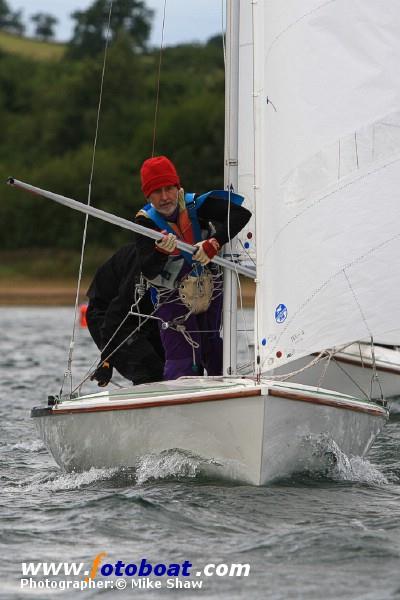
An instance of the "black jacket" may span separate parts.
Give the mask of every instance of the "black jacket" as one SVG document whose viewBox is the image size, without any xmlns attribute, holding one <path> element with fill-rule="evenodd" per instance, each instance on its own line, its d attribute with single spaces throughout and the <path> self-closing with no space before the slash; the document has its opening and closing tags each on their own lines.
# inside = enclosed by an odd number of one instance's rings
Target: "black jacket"
<svg viewBox="0 0 400 600">
<path fill-rule="evenodd" d="M 98 269 L 86 295 L 89 299 L 87 318 L 89 330 L 97 346 L 101 351 L 113 335 L 129 311 L 135 299 L 135 281 L 140 273 L 135 244 L 129 244 L 120 249 Z M 107 353 L 116 346 L 132 331 L 137 327 L 139 321 L 137 317 L 130 316 L 107 349 Z M 149 292 L 146 292 L 139 304 L 139 313 L 148 314 L 153 311 L 153 307 Z M 158 335 L 158 329 L 155 321 L 149 319 L 142 328 L 142 333 Z"/>
<path fill-rule="evenodd" d="M 251 212 L 241 206 L 231 203 L 229 208 L 227 201 L 220 198 L 214 198 L 210 196 L 204 202 L 197 212 L 201 228 L 207 229 L 210 222 L 215 230 L 212 236 L 218 241 L 221 247 L 236 236 L 248 222 L 251 216 Z M 160 252 L 156 250 L 154 240 L 145 236 L 139 234 L 135 234 L 136 238 L 137 258 L 140 268 L 145 277 L 149 279 L 153 279 L 162 272 L 168 259 L 168 255 Z M 152 220 L 142 215 L 138 215 L 134 221 L 143 226 L 159 231 L 159 229 Z"/>
</svg>

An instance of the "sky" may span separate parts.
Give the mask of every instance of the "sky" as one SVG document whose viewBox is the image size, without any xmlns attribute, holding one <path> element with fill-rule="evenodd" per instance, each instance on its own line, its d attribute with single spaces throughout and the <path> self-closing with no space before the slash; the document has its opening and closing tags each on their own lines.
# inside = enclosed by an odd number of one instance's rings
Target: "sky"
<svg viewBox="0 0 400 600">
<path fill-rule="evenodd" d="M 172 45 L 183 42 L 204 41 L 210 37 L 221 32 L 222 26 L 222 7 L 225 3 L 224 0 L 167 0 L 165 29 L 164 34 L 164 45 Z M 56 17 L 59 21 L 56 31 L 56 40 L 65 41 L 71 38 L 73 24 L 69 15 L 76 10 L 86 10 L 95 0 L 8 0 L 8 5 L 12 11 L 22 9 L 24 23 L 28 25 L 27 34 L 32 33 L 32 29 L 28 24 L 30 16 L 39 12 L 48 13 Z M 154 10 L 153 24 L 150 44 L 156 47 L 160 45 L 161 37 L 164 0 L 145 0 L 146 6 Z"/>
</svg>

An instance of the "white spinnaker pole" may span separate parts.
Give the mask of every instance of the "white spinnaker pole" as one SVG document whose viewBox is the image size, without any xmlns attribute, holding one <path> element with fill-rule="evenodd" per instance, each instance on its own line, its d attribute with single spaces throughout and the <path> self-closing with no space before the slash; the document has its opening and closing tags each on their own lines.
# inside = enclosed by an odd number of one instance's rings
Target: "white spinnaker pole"
<svg viewBox="0 0 400 600">
<path fill-rule="evenodd" d="M 44 197 L 60 204 L 118 226 L 127 229 L 155 240 L 159 240 L 163 237 L 162 233 L 140 225 L 107 212 L 58 194 L 36 187 L 11 177 L 6 181 L 9 185 L 29 192 L 35 195 Z M 255 273 L 253 269 L 240 265 L 231 264 L 225 259 L 217 255 L 211 260 L 223 268 L 232 269 L 248 277 L 253 278 Z M 177 245 L 178 249 L 185 251 L 192 254 L 198 249 L 185 242 L 178 240 Z"/>
<path fill-rule="evenodd" d="M 225 189 L 237 191 L 238 181 L 238 102 L 239 80 L 239 32 L 240 0 L 226 0 L 226 53 L 225 76 L 225 136 L 224 159 L 224 181 Z M 231 270 L 224 269 L 223 320 L 223 375 L 235 375 L 237 368 L 237 274 Z M 230 259 L 235 254 L 236 240 L 225 246 L 225 256 Z"/>
</svg>

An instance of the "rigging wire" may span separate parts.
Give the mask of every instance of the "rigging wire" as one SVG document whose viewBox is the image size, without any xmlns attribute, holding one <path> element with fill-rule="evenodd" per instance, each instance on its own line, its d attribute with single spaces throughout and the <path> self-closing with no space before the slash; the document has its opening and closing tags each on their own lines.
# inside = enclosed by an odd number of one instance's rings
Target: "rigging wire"
<svg viewBox="0 0 400 600">
<path fill-rule="evenodd" d="M 373 400 L 373 389 L 374 383 L 378 384 L 381 401 L 384 401 L 384 395 L 377 371 L 373 338 L 371 336 L 371 348 L 372 374 L 370 384 L 370 390 L 369 395 L 361 386 L 339 362 L 335 355 L 349 347 L 347 345 L 341 348 L 330 351 L 328 361 L 318 383 L 318 387 L 321 387 L 331 360 L 336 366 L 368 400 Z M 367 367 L 364 363 L 364 359 L 361 348 L 361 343 L 358 341 L 359 355 L 362 369 L 366 369 Z"/>
<path fill-rule="evenodd" d="M 333 357 L 333 362 L 336 366 L 352 383 L 361 393 L 361 394 L 365 396 L 367 400 L 371 400 L 371 395 L 370 395 L 365 391 L 362 388 L 357 382 L 343 366 Z"/>
<path fill-rule="evenodd" d="M 374 380 L 378 385 L 382 404 L 384 401 L 384 397 L 378 374 L 376 372 L 376 365 L 373 346 L 371 349 L 371 357 L 373 368 L 375 372 L 371 379 L 371 389 L 369 395 L 339 362 L 335 355 L 344 351 L 348 346 L 348 344 L 331 350 L 322 350 L 315 358 L 311 359 L 308 363 L 296 370 L 286 373 L 274 375 L 267 372 L 261 372 L 262 378 L 272 381 L 287 381 L 296 376 L 325 361 L 326 361 L 321 375 L 318 380 L 317 387 L 318 389 L 322 388 L 323 382 L 330 364 L 334 364 L 351 382 L 366 399 L 367 401 L 371 401 L 373 397 L 372 392 L 372 388 Z M 360 350 L 360 358 L 363 368 L 365 368 L 362 355 Z M 248 362 L 243 368 L 249 367 Z"/>
<path fill-rule="evenodd" d="M 162 27 L 160 49 L 159 55 L 158 72 L 156 86 L 156 99 L 154 116 L 153 135 L 152 148 L 152 152 L 151 156 L 154 157 L 156 140 L 157 122 L 158 116 L 159 102 L 160 86 L 161 72 L 162 58 L 164 39 L 165 22 L 166 14 L 166 8 L 167 0 L 164 0 L 163 14 Z"/>
<path fill-rule="evenodd" d="M 125 337 L 116 347 L 112 349 L 106 357 L 101 360 L 107 361 L 131 338 L 139 331 L 145 323 L 151 319 L 159 321 L 165 326 L 182 334 L 185 341 L 192 347 L 193 353 L 193 360 L 195 361 L 194 351 L 199 348 L 199 343 L 194 340 L 190 333 L 203 333 L 206 331 L 188 330 L 183 322 L 193 313 L 189 310 L 187 314 L 182 316 L 171 322 L 166 322 L 155 314 L 159 307 L 169 303 L 168 298 L 175 290 L 167 290 L 164 294 L 165 300 L 158 303 L 150 314 L 136 312 L 134 308 L 139 309 L 138 302 L 134 303 L 103 349 L 102 354 L 106 350 L 130 315 L 139 317 L 139 325 Z M 95 370 L 95 363 L 92 364 L 78 385 L 72 390 L 71 395 L 80 390 L 85 382 L 91 377 Z M 215 333 L 216 330 L 210 330 L 209 332 Z M 174 298 L 169 302 L 175 302 Z"/>
<path fill-rule="evenodd" d="M 95 160 L 98 136 L 101 110 L 107 55 L 111 29 L 111 19 L 113 4 L 113 0 L 110 0 L 108 19 L 106 31 L 106 35 L 101 80 L 97 112 L 95 132 L 93 147 L 90 175 L 88 189 L 87 205 L 91 206 L 91 200 L 92 186 L 94 174 Z M 88 221 L 88 215 L 86 215 L 85 220 L 82 240 L 79 270 L 76 294 L 73 325 L 69 349 L 67 368 L 65 372 L 63 382 L 60 391 L 61 398 L 64 385 L 67 378 L 70 380 L 70 393 L 73 393 L 72 386 L 72 364 L 75 341 L 76 324 L 83 267 L 84 256 L 86 244 Z"/>
<path fill-rule="evenodd" d="M 108 361 L 127 341 L 137 333 L 140 329 L 153 315 L 156 309 L 149 315 L 146 315 L 146 318 L 131 332 L 125 337 L 125 339 L 104 358 L 103 361 Z M 72 394 L 81 389 L 84 383 L 92 376 L 93 372 L 93 363 L 92 365 L 78 385 L 73 389 Z M 123 324 L 131 314 L 129 310 L 124 319 L 106 345 L 108 346 L 115 336 Z"/>
<path fill-rule="evenodd" d="M 383 391 L 380 380 L 378 374 L 376 362 L 375 351 L 375 346 L 373 336 L 369 339 L 371 340 L 371 347 L 372 367 L 373 373 L 371 378 L 370 391 L 370 396 L 372 399 L 374 383 L 376 383 L 379 388 L 380 395 L 381 397 L 381 401 L 384 402 L 384 396 Z M 361 352 L 361 346 L 360 349 Z"/>
</svg>

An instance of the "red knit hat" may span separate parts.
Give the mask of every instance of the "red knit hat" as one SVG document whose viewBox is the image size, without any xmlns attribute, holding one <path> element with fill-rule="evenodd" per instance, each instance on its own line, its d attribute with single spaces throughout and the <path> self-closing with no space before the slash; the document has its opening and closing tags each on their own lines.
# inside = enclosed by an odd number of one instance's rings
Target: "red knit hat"
<svg viewBox="0 0 400 600">
<path fill-rule="evenodd" d="M 176 185 L 179 189 L 180 185 L 179 177 L 173 164 L 166 156 L 157 156 L 159 157 L 150 158 L 144 161 L 140 171 L 141 177 L 142 190 L 146 198 L 149 197 L 152 192 L 162 187 L 171 186 Z"/>
</svg>

